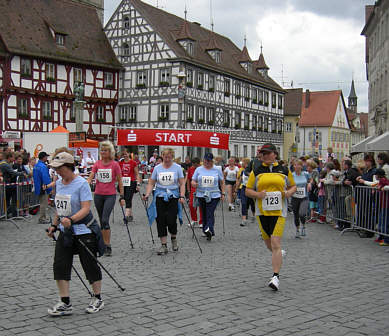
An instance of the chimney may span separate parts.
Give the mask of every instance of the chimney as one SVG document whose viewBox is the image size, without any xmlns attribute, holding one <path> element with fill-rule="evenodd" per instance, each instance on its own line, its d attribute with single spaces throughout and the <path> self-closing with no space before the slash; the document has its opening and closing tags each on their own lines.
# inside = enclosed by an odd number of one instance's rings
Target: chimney
<svg viewBox="0 0 389 336">
<path fill-rule="evenodd" d="M 309 89 L 307 89 L 305 95 L 305 108 L 308 108 L 310 104 L 310 93 Z"/>
</svg>

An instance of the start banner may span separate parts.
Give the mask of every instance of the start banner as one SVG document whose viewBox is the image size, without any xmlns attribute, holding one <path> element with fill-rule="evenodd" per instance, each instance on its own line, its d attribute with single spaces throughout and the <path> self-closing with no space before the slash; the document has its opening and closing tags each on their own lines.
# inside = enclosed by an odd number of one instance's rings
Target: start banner
<svg viewBox="0 0 389 336">
<path fill-rule="evenodd" d="M 118 130 L 118 145 L 123 146 L 137 145 L 170 146 L 183 146 L 200 147 L 215 148 L 227 150 L 229 149 L 229 134 L 204 131 L 190 130 L 142 129 L 124 129 L 122 130 Z"/>
</svg>

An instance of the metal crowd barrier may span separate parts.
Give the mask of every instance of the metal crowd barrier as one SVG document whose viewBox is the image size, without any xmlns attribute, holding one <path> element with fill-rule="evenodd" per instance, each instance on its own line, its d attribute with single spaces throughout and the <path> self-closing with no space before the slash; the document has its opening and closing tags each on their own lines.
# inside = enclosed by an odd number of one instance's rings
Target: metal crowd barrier
<svg viewBox="0 0 389 336">
<path fill-rule="evenodd" d="M 6 218 L 6 202 L 5 189 L 5 185 L 6 184 L 2 183 L 0 185 L 0 220 Z"/>
<path fill-rule="evenodd" d="M 18 216 L 25 218 L 29 216 L 29 209 L 39 205 L 39 196 L 33 192 L 33 182 L 32 178 L 26 178 L 22 176 L 17 176 L 17 208 Z"/>
<path fill-rule="evenodd" d="M 363 186 L 357 186 L 354 193 L 355 205 L 355 219 L 353 229 L 359 229 L 385 236 L 389 236 L 389 191 L 383 191 L 376 189 L 378 188 Z"/>
<path fill-rule="evenodd" d="M 324 204 L 324 212 L 318 214 L 326 217 L 326 222 L 333 222 L 343 229 L 342 233 L 350 231 L 365 231 L 384 236 L 389 236 L 389 191 L 381 191 L 375 187 L 361 186 L 354 187 L 342 185 L 332 185 L 328 184 L 324 186 L 325 191 Z"/>
<path fill-rule="evenodd" d="M 340 184 L 335 185 L 327 184 L 323 186 L 325 191 L 325 196 L 324 200 L 319 200 L 324 202 L 324 207 L 326 211 L 325 217 L 330 220 L 335 222 L 338 226 L 347 228 L 353 226 L 354 221 L 353 200 L 354 188 L 351 186 L 347 186 Z"/>
</svg>

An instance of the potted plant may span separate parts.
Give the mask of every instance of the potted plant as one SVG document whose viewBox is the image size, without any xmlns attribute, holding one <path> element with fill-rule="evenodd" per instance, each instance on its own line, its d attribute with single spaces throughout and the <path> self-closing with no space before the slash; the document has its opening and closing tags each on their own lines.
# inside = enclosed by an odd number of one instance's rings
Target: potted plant
<svg viewBox="0 0 389 336">
<path fill-rule="evenodd" d="M 207 90 L 212 93 L 215 91 L 214 88 L 211 87 Z"/>
<path fill-rule="evenodd" d="M 252 128 L 253 131 L 256 131 L 257 129 L 254 125 Z"/>
<path fill-rule="evenodd" d="M 250 97 L 245 97 L 245 101 L 248 102 L 250 99 Z"/>
<path fill-rule="evenodd" d="M 202 124 L 203 123 L 206 121 L 203 119 L 198 119 L 198 123 Z"/>
<path fill-rule="evenodd" d="M 70 117 L 70 121 L 73 122 L 75 122 L 75 118 L 76 120 L 75 116 L 71 116 L 73 117 Z"/>
<path fill-rule="evenodd" d="M 190 88 L 194 87 L 193 86 L 193 82 L 186 82 L 186 86 Z"/>
<path fill-rule="evenodd" d="M 225 127 L 229 127 L 230 123 L 228 122 L 224 122 L 223 125 Z"/>
<path fill-rule="evenodd" d="M 120 121 L 121 123 L 125 123 L 127 121 L 126 118 L 121 118 Z"/>
<path fill-rule="evenodd" d="M 269 104 L 270 103 L 266 102 L 265 101 L 264 106 L 268 106 Z"/>
<path fill-rule="evenodd" d="M 214 123 L 214 120 L 209 120 L 208 123 L 210 125 L 214 125 L 215 121 Z"/>
<path fill-rule="evenodd" d="M 248 126 L 244 126 L 245 131 L 246 130 L 249 130 L 249 126 L 247 125 Z"/>
<path fill-rule="evenodd" d="M 96 121 L 101 123 L 105 122 L 104 118 L 97 118 L 97 120 Z"/>
<path fill-rule="evenodd" d="M 225 93 L 224 91 L 224 96 L 226 97 L 230 97 L 230 92 L 226 91 Z"/>
<path fill-rule="evenodd" d="M 237 125 L 236 123 L 234 128 L 236 129 L 240 129 L 241 127 L 242 126 L 238 123 Z"/>
<path fill-rule="evenodd" d="M 165 121 L 169 118 L 163 116 L 159 116 L 159 121 Z"/>
<path fill-rule="evenodd" d="M 52 120 L 52 116 L 50 115 L 44 115 L 43 118 L 45 120 Z"/>
<path fill-rule="evenodd" d="M 54 83 L 56 82 L 56 79 L 52 77 L 47 77 L 46 80 L 47 82 Z"/>
<path fill-rule="evenodd" d="M 276 108 L 276 104 L 272 104 L 272 108 Z"/>
<path fill-rule="evenodd" d="M 160 87 L 169 87 L 170 83 L 166 81 L 161 81 L 159 84 Z"/>
<path fill-rule="evenodd" d="M 114 85 L 110 84 L 108 84 L 104 87 L 107 89 L 114 89 Z"/>
<path fill-rule="evenodd" d="M 186 121 L 189 122 L 193 122 L 193 118 L 191 117 L 187 117 Z"/>
<path fill-rule="evenodd" d="M 145 89 L 146 88 L 146 84 L 144 83 L 139 83 L 141 84 L 137 84 L 136 87 L 138 89 Z"/>
<path fill-rule="evenodd" d="M 259 105 L 263 105 L 263 101 L 261 100 L 259 100 Z"/>
<path fill-rule="evenodd" d="M 196 89 L 203 90 L 203 85 L 201 84 L 200 84 L 196 87 L 198 88 Z"/>
<path fill-rule="evenodd" d="M 257 104 L 257 99 L 253 99 L 252 102 L 253 104 Z"/>
<path fill-rule="evenodd" d="M 236 96 L 236 100 L 237 98 L 239 100 L 241 97 L 240 93 L 239 95 L 238 93 Z"/>
</svg>

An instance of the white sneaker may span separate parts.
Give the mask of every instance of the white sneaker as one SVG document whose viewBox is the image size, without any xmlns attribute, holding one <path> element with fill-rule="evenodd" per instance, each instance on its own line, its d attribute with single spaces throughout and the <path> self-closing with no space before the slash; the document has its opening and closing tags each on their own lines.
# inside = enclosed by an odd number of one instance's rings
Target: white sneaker
<svg viewBox="0 0 389 336">
<path fill-rule="evenodd" d="M 195 227 L 197 225 L 197 221 L 193 221 L 189 224 L 188 222 L 188 227 Z"/>
<path fill-rule="evenodd" d="M 48 309 L 48 314 L 52 316 L 60 316 L 71 315 L 73 311 L 72 305 L 70 304 L 68 305 L 61 301 L 60 301 L 51 308 Z"/>
<path fill-rule="evenodd" d="M 282 256 L 283 257 L 287 256 L 286 255 L 286 251 L 285 250 L 281 250 Z"/>
<path fill-rule="evenodd" d="M 199 228 L 203 228 L 203 224 L 199 224 L 198 226 Z"/>
<path fill-rule="evenodd" d="M 274 290 L 275 291 L 277 291 L 279 288 L 279 278 L 277 276 L 273 276 L 270 281 L 269 280 L 268 286 Z"/>
<path fill-rule="evenodd" d="M 90 314 L 98 312 L 104 307 L 104 302 L 101 300 L 95 297 L 94 296 L 86 309 L 85 309 L 87 313 L 91 313 Z"/>
</svg>

